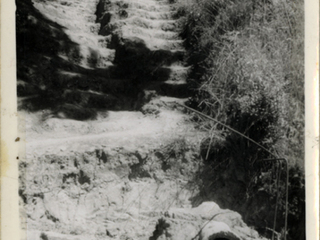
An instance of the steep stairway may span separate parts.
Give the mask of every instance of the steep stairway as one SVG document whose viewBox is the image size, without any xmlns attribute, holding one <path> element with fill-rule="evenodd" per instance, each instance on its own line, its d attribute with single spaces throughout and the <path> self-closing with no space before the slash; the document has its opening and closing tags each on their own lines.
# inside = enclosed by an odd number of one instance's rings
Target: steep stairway
<svg viewBox="0 0 320 240">
<path fill-rule="evenodd" d="M 49 61 L 47 69 L 54 65 L 55 69 L 48 73 L 54 77 L 53 82 L 60 90 L 64 103 L 81 105 L 82 107 L 100 110 L 139 110 L 154 98 L 169 97 L 172 102 L 171 97 L 185 100 L 190 94 L 186 81 L 188 67 L 184 65 L 185 51 L 183 43 L 178 34 L 181 23 L 177 18 L 174 4 L 158 1 L 70 1 L 60 0 L 58 1 L 35 1 L 34 5 L 45 17 L 62 28 L 68 39 L 64 42 L 58 39 L 59 49 L 55 57 L 48 56 Z M 26 95 L 25 80 L 19 79 L 22 95 Z M 54 110 L 62 112 L 68 112 L 69 107 L 62 106 L 60 109 L 56 106 Z M 56 26 L 50 26 L 50 32 Z M 35 88 L 37 83 L 32 83 Z M 52 32 L 53 36 L 58 34 Z"/>
</svg>

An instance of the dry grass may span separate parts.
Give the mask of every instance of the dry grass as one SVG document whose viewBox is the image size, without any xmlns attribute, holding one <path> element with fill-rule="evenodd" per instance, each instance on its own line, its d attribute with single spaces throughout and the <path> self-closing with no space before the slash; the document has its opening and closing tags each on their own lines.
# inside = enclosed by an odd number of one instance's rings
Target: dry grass
<svg viewBox="0 0 320 240">
<path fill-rule="evenodd" d="M 298 164 L 303 167 L 303 133 L 304 109 L 303 82 L 304 75 L 303 68 L 303 2 L 289 2 L 285 1 L 257 3 L 250 1 L 217 1 L 198 0 L 196 4 L 184 3 L 180 6 L 187 18 L 185 28 L 182 34 L 186 40 L 186 46 L 189 52 L 189 62 L 193 67 L 189 77 L 189 83 L 196 91 L 196 95 L 193 100 L 199 109 L 207 114 L 227 123 L 241 132 L 246 133 L 260 131 L 260 136 L 257 135 L 255 140 L 289 158 L 292 165 Z M 265 130 L 269 134 L 262 134 Z"/>
<path fill-rule="evenodd" d="M 188 62 L 193 67 L 188 77 L 189 84 L 194 90 L 194 95 L 190 105 L 241 132 L 279 155 L 288 158 L 290 166 L 290 190 L 291 198 L 296 200 L 290 200 L 290 220 L 293 225 L 299 225 L 304 213 L 303 180 L 304 150 L 303 146 L 304 118 L 304 96 L 303 92 L 304 78 L 304 44 L 303 1 L 291 1 L 283 0 L 275 1 L 227 0 L 195 0 L 191 3 L 182 3 L 180 13 L 186 17 L 186 23 L 182 35 L 185 39 L 185 45 L 188 51 Z M 227 159 L 231 159 L 244 166 L 247 170 L 248 180 L 250 175 L 260 173 L 261 169 L 254 169 L 253 165 L 258 159 L 262 159 L 268 156 L 238 136 L 216 125 L 200 120 L 200 127 L 210 129 L 211 134 L 203 145 L 202 154 L 207 161 L 222 162 Z M 303 229 L 291 228 L 289 234 L 292 238 L 295 234 L 300 234 L 299 239 L 303 239 Z M 270 184 L 269 197 L 275 196 L 276 192 Z M 267 183 L 262 180 L 254 184 L 256 187 Z M 278 209 L 283 210 L 283 205 Z M 214 174 L 222 174 L 218 171 Z M 299 176 L 295 181 L 295 175 Z M 300 182 L 295 185 L 294 181 Z"/>
</svg>

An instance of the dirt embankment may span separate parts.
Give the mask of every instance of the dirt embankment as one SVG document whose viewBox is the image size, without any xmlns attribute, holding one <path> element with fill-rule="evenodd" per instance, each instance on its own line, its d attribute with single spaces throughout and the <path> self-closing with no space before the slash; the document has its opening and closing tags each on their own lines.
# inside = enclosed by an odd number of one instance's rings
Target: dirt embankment
<svg viewBox="0 0 320 240">
<path fill-rule="evenodd" d="M 221 210 L 217 204 L 212 202 L 203 204 L 196 208 L 192 208 L 190 200 L 198 191 L 198 181 L 195 177 L 199 167 L 199 158 L 196 154 L 196 150 L 183 140 L 175 139 L 172 143 L 157 149 L 146 149 L 142 147 L 133 151 L 122 147 L 97 149 L 92 151 L 72 152 L 62 154 L 44 154 L 20 163 L 21 179 L 20 193 L 23 216 L 28 232 L 28 236 L 34 239 L 43 239 L 44 235 L 51 239 L 82 239 L 86 238 L 99 239 L 160 239 L 164 237 L 172 239 L 189 239 L 196 237 L 203 225 L 211 220 L 228 224 L 230 232 L 244 239 L 259 239 L 258 233 L 247 227 L 238 213 L 228 210 Z M 225 238 L 229 239 L 241 239 L 239 238 Z"/>
</svg>

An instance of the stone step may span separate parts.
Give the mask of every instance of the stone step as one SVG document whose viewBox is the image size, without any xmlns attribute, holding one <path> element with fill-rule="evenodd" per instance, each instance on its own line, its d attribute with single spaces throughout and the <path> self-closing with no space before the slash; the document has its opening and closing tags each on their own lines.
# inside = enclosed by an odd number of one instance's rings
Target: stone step
<svg viewBox="0 0 320 240">
<path fill-rule="evenodd" d="M 124 35 L 122 36 L 125 38 L 138 37 L 144 41 L 148 49 L 149 48 L 151 50 L 155 50 L 159 49 L 173 51 L 186 52 L 184 48 L 184 41 L 182 40 L 170 40 L 157 38 L 154 36 L 149 37 L 141 35 L 140 36 L 134 35 L 130 33 L 130 30 L 128 32 L 128 28 L 130 29 L 130 27 L 128 27 L 127 26 L 123 28 Z"/>
<path fill-rule="evenodd" d="M 128 4 L 128 8 L 132 8 L 141 9 L 152 12 L 158 12 L 162 13 L 163 12 L 167 12 L 172 11 L 172 7 L 170 5 L 164 4 L 163 5 L 157 4 L 156 5 L 152 3 L 148 4 L 145 3 L 147 2 L 140 3 L 142 2 L 131 2 L 129 3 Z"/>
<path fill-rule="evenodd" d="M 66 56 L 58 55 L 60 56 L 51 59 L 51 64 L 56 67 L 58 73 L 60 71 L 73 72 L 76 74 L 83 74 L 88 76 L 103 77 L 110 77 L 114 76 L 114 71 L 115 73 L 116 66 L 110 62 L 109 62 L 107 66 L 101 68 L 97 67 L 91 67 L 80 65 L 71 61 Z"/>
<path fill-rule="evenodd" d="M 113 10 L 125 10 L 129 9 L 134 11 L 139 10 L 155 13 L 165 13 L 174 11 L 173 7 L 167 4 L 161 3 L 147 2 L 127 1 L 129 0 L 125 1 L 114 1 L 102 4 L 98 6 L 100 12 L 108 11 Z"/>
<path fill-rule="evenodd" d="M 168 80 L 166 81 L 177 82 L 181 82 L 181 81 L 185 82 L 186 80 L 189 69 L 189 67 L 179 66 L 171 66 L 167 67 L 163 67 L 170 70 L 170 76 Z"/>
<path fill-rule="evenodd" d="M 173 38 L 173 31 L 170 30 L 168 35 L 164 34 L 165 30 L 157 29 L 153 34 L 152 32 L 153 28 L 148 31 L 143 31 L 147 34 L 141 34 L 143 27 L 138 28 L 135 25 L 127 24 L 124 22 L 114 22 L 116 23 L 111 23 L 102 28 L 99 33 L 104 36 L 113 35 L 115 32 L 120 34 L 122 38 L 130 38 L 135 37 L 139 38 L 144 41 L 147 47 L 151 50 L 159 49 L 170 50 L 177 50 L 184 51 L 184 41 L 180 39 Z M 165 36 L 169 36 L 168 38 Z"/>
<path fill-rule="evenodd" d="M 134 83 L 133 83 L 132 79 L 123 79 L 111 78 L 107 76 L 91 74 L 87 74 L 79 73 L 64 71 L 58 71 L 57 75 L 62 83 L 63 84 L 68 86 L 68 89 L 79 90 L 88 90 L 95 91 L 107 94 L 120 95 L 126 95 L 130 92 L 133 92 L 131 88 L 133 88 Z"/>
<path fill-rule="evenodd" d="M 181 24 L 176 20 L 153 20 L 136 16 L 132 16 L 132 17 L 121 20 L 116 20 L 117 24 L 118 23 L 124 22 L 126 26 L 127 25 L 133 25 L 144 28 L 149 29 L 160 29 L 164 31 L 171 31 L 178 30 L 178 28 Z"/>
<path fill-rule="evenodd" d="M 154 67 L 150 68 L 146 68 L 147 71 L 142 74 L 144 75 L 137 75 L 138 79 L 140 79 L 144 82 L 148 83 L 149 82 L 167 82 L 165 81 L 177 82 L 183 79 L 186 79 L 187 74 L 186 70 L 173 68 L 169 67 Z"/>
<path fill-rule="evenodd" d="M 177 40 L 179 39 L 179 35 L 177 32 L 173 31 L 166 31 L 159 29 L 147 29 L 142 27 L 136 26 L 130 26 L 130 28 L 128 27 L 126 31 L 128 32 L 126 33 L 135 36 L 142 36 L 146 38 L 151 38 L 167 40 Z"/>
<path fill-rule="evenodd" d="M 174 14 L 175 16 L 176 11 L 160 12 L 154 12 L 141 9 L 133 8 L 132 8 L 124 10 L 128 13 L 128 16 L 138 16 L 146 19 L 155 20 L 166 20 L 173 19 Z"/>
<path fill-rule="evenodd" d="M 190 95 L 190 91 L 189 87 L 187 83 L 182 81 L 180 82 L 167 81 L 165 82 L 153 82 L 146 88 L 149 90 L 155 90 L 158 95 L 163 96 L 177 98 L 188 98 Z"/>
</svg>

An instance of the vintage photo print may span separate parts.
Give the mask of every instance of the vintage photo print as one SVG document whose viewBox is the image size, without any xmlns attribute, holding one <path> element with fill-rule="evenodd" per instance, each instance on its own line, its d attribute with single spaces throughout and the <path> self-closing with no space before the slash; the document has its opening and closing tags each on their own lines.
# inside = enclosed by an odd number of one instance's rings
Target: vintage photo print
<svg viewBox="0 0 320 240">
<path fill-rule="evenodd" d="M 306 239 L 306 208 L 306 173 L 308 169 L 305 146 L 309 146 L 306 139 L 305 111 L 309 96 L 306 92 L 305 51 L 305 4 L 302 0 L 20 0 L 15 0 L 15 58 L 16 123 L 15 147 L 18 152 L 14 160 L 18 172 L 11 176 L 17 209 L 12 212 L 18 222 L 19 239 L 36 240 L 82 240 L 86 239 L 147 240 L 302 240 Z M 308 132 L 316 149 L 319 144 Z"/>
</svg>

